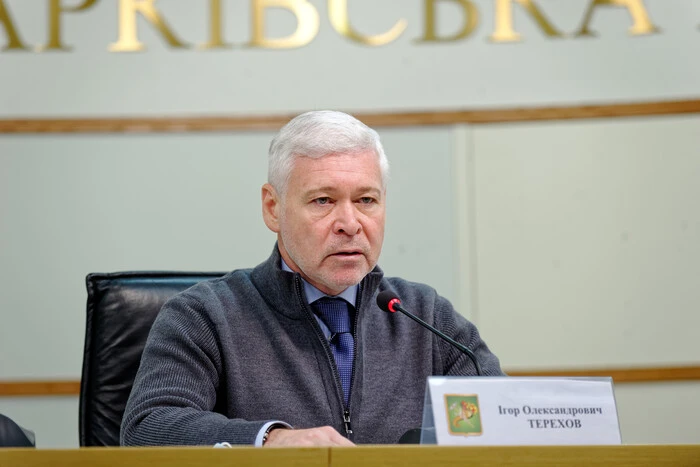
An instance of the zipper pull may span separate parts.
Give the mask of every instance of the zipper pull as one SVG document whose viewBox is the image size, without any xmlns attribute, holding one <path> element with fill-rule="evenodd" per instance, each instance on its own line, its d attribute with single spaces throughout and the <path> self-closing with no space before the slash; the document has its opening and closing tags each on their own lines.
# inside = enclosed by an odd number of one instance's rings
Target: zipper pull
<svg viewBox="0 0 700 467">
<path fill-rule="evenodd" d="M 348 437 L 353 434 L 353 433 L 350 420 L 350 414 L 349 410 L 346 409 L 343 414 L 345 431 L 346 431 L 346 435 L 348 435 Z"/>
</svg>

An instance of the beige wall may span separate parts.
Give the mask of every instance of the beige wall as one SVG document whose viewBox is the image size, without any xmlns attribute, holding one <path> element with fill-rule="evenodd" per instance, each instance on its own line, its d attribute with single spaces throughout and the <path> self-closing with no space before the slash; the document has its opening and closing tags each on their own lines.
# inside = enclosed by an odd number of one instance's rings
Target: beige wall
<svg viewBox="0 0 700 467">
<path fill-rule="evenodd" d="M 121 36 L 117 0 L 99 0 L 85 11 L 60 15 L 62 43 L 73 48 L 70 53 L 53 50 L 37 54 L 35 50 L 50 43 L 48 2 L 33 0 L 4 0 L 28 51 L 1 52 L 0 116 L 87 116 L 201 114 L 255 114 L 292 113 L 318 107 L 341 108 L 352 111 L 479 108 L 681 99 L 700 95 L 700 61 L 696 60 L 700 19 L 700 5 L 693 1 L 648 0 L 628 3 L 646 6 L 643 11 L 602 5 L 594 9 L 590 27 L 597 37 L 577 36 L 593 0 L 538 0 L 534 3 L 561 38 L 548 37 L 531 15 L 514 1 L 509 15 L 495 0 L 471 0 L 476 12 L 473 31 L 460 40 L 425 42 L 427 27 L 424 0 L 349 0 L 349 24 L 362 35 L 375 35 L 389 30 L 402 19 L 406 27 L 395 41 L 379 47 L 364 46 L 338 33 L 331 24 L 327 0 L 293 0 L 289 3 L 310 5 L 318 14 L 318 32 L 306 46 L 289 49 L 251 48 L 253 4 L 265 4 L 264 0 L 222 0 L 221 35 L 233 47 L 224 49 L 202 49 L 212 30 L 208 1 L 162 0 L 154 2 L 163 20 L 186 47 L 175 49 L 140 15 L 135 23 L 144 52 L 110 53 L 109 46 Z M 436 1 L 434 35 L 443 38 L 458 34 L 465 24 L 465 12 L 458 1 Z M 266 37 L 283 38 L 294 33 L 297 23 L 294 15 L 282 9 L 272 9 L 265 14 Z M 513 32 L 521 35 L 518 42 L 494 42 L 491 38 L 498 22 L 512 23 Z M 631 26 L 643 33 L 652 25 L 660 30 L 653 34 L 630 33 Z M 7 43 L 0 31 L 0 48 Z"/>
<path fill-rule="evenodd" d="M 508 347 L 508 360 L 513 367 L 548 366 L 552 367 L 696 363 L 700 358 L 700 349 L 696 329 L 700 329 L 700 318 L 695 311 L 700 301 L 700 223 L 700 120 L 699 116 L 638 119 L 626 119 L 492 126 L 475 129 L 476 228 L 479 278 L 480 325 L 498 347 Z"/>
</svg>

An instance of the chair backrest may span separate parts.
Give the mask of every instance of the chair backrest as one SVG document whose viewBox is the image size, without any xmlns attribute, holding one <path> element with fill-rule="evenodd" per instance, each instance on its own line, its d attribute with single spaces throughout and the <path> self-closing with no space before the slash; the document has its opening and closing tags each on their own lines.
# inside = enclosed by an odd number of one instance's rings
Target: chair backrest
<svg viewBox="0 0 700 467">
<path fill-rule="evenodd" d="M 33 431 L 25 429 L 8 417 L 0 413 L 0 448 L 10 447 L 21 448 L 31 448 L 35 447 L 35 435 Z"/>
<path fill-rule="evenodd" d="M 80 395 L 79 418 L 80 446 L 118 446 L 121 423 L 126 403 L 132 387 L 147 337 L 158 312 L 169 298 L 201 281 L 224 276 L 224 272 L 175 272 L 148 271 L 142 272 L 94 273 L 86 276 L 87 296 L 87 309 L 86 332 Z"/>
</svg>

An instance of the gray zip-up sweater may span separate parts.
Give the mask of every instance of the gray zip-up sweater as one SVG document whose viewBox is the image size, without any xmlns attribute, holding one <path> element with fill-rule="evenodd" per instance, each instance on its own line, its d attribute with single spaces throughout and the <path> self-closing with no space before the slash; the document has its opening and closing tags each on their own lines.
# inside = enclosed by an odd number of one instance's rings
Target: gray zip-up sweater
<svg viewBox="0 0 700 467">
<path fill-rule="evenodd" d="M 211 445 L 218 442 L 253 444 L 258 432 L 268 420 L 282 420 L 299 429 L 328 425 L 346 435 L 345 418 L 349 418 L 353 433 L 348 437 L 355 443 L 396 443 L 404 431 L 421 426 L 426 377 L 433 375 L 475 375 L 475 368 L 468 358 L 405 316 L 385 313 L 376 306 L 376 295 L 387 288 L 396 292 L 404 306 L 451 337 L 473 349 L 486 375 L 502 375 L 498 360 L 481 339 L 476 328 L 430 287 L 396 278 L 385 278 L 378 266 L 362 280 L 358 291 L 355 335 L 356 349 L 351 396 L 348 407 L 344 407 L 342 390 L 329 343 L 324 337 L 305 298 L 301 275 L 281 270 L 279 253 L 276 246 L 270 259 L 253 269 L 236 270 L 219 279 L 202 282 L 170 299 L 159 314 L 152 328 L 123 418 L 121 440 L 122 445 Z"/>
</svg>

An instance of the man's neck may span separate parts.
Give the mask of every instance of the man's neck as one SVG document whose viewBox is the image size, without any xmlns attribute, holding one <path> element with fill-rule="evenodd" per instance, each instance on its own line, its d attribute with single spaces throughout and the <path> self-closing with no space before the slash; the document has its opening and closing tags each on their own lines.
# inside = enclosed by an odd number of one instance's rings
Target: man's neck
<svg viewBox="0 0 700 467">
<path fill-rule="evenodd" d="M 305 293 L 308 303 L 312 303 L 320 298 L 327 296 L 330 296 L 344 299 L 354 307 L 356 302 L 359 285 L 350 286 L 340 293 L 336 295 L 330 295 L 323 292 L 311 284 L 302 277 Z M 281 258 L 281 268 L 286 271 L 290 272 L 294 272 L 287 264 L 283 258 Z"/>
</svg>

